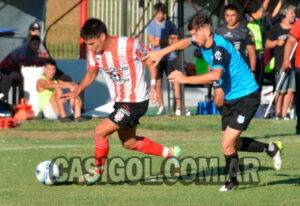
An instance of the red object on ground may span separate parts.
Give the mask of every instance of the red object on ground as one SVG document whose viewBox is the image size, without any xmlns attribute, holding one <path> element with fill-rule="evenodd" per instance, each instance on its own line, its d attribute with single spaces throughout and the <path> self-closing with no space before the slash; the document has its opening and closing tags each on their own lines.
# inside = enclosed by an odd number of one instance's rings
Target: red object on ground
<svg viewBox="0 0 300 206">
<path fill-rule="evenodd" d="M 15 114 L 13 118 L 17 120 L 17 121 L 21 121 L 31 119 L 35 119 L 34 111 L 32 109 L 32 105 L 29 105 L 28 100 L 29 99 L 23 98 L 20 100 L 20 104 L 19 104 L 14 107 L 15 111 Z"/>
</svg>

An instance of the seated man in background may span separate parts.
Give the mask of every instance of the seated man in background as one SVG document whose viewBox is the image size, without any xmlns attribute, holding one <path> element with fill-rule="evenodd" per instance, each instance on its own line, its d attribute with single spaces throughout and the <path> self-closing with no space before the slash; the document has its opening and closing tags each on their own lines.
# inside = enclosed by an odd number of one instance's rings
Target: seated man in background
<svg viewBox="0 0 300 206">
<path fill-rule="evenodd" d="M 62 122 L 69 122 L 73 121 L 73 120 L 70 116 L 72 112 L 72 108 L 74 107 L 74 122 L 75 121 L 83 121 L 87 119 L 81 116 L 82 99 L 79 96 L 75 98 L 70 99 L 70 103 L 68 102 L 64 103 L 60 97 L 63 93 L 63 89 L 70 89 L 72 92 L 78 85 L 73 82 L 69 82 L 58 80 L 54 78 L 56 71 L 56 62 L 52 59 L 46 59 L 44 65 L 44 74 L 37 82 L 36 88 L 38 92 L 39 97 L 40 107 L 43 112 L 44 117 L 48 119 L 59 119 L 59 115 Z"/>
<path fill-rule="evenodd" d="M 31 66 L 33 65 L 40 66 L 42 65 L 38 57 L 38 50 L 40 43 L 40 36 L 33 35 L 26 44 L 15 49 L 11 52 L 1 61 L 0 66 L 0 72 L 1 90 L 0 92 L 4 94 L 4 98 L 7 99 L 9 89 L 12 85 L 19 86 L 20 90 L 20 97 L 23 97 L 23 78 L 21 72 L 21 66 Z"/>
<path fill-rule="evenodd" d="M 28 32 L 28 39 L 35 35 L 40 36 L 41 36 L 41 27 L 38 22 L 34 22 L 30 24 Z M 38 56 L 41 61 L 43 61 L 50 58 L 49 52 L 48 51 L 43 44 L 42 41 L 41 42 L 38 49 Z M 72 78 L 69 76 L 65 74 L 59 69 L 57 67 L 56 71 L 55 78 L 58 79 L 65 81 L 72 81 Z M 25 42 L 29 40 L 25 40 L 24 44 Z"/>
</svg>

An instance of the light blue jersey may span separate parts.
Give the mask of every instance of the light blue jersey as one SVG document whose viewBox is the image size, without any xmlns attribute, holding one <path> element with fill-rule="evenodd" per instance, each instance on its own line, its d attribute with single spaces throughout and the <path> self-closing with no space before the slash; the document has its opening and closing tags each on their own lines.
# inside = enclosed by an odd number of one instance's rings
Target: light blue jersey
<svg viewBox="0 0 300 206">
<path fill-rule="evenodd" d="M 167 37 L 166 21 L 165 20 L 162 24 L 158 24 L 154 18 L 149 24 L 147 27 L 147 36 L 154 36 L 159 38 L 160 39 L 166 39 Z M 167 21 L 169 26 L 168 27 L 168 31 L 169 35 L 176 35 L 176 27 L 174 23 L 170 21 Z M 169 60 L 173 60 L 177 58 L 177 56 L 175 52 L 171 52 L 170 54 L 165 56 L 162 60 L 165 61 Z M 161 50 L 163 48 L 167 46 L 166 44 L 166 46 L 162 46 L 152 47 L 152 50 L 155 51 Z"/>
<path fill-rule="evenodd" d="M 253 76 L 249 67 L 245 62 L 237 50 L 233 46 L 230 42 L 226 40 L 221 36 L 214 34 L 213 41 L 214 39 L 213 45 L 208 49 L 204 48 L 200 48 L 194 43 L 190 39 L 190 44 L 194 45 L 202 52 L 203 56 L 206 61 L 211 67 L 211 71 L 216 68 L 222 68 L 223 72 L 219 83 L 225 94 L 225 100 L 231 100 L 243 97 L 250 94 L 254 92 L 259 88 Z"/>
</svg>

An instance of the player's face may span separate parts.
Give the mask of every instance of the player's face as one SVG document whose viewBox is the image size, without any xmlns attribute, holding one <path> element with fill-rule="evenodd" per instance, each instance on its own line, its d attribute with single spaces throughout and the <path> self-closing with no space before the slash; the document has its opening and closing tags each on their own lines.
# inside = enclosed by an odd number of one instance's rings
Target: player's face
<svg viewBox="0 0 300 206">
<path fill-rule="evenodd" d="M 190 30 L 190 32 L 192 36 L 192 41 L 196 43 L 199 47 L 203 47 L 205 45 L 209 35 L 211 34 L 209 33 L 211 33 L 209 28 L 207 27 L 200 27 L 202 28 Z"/>
<path fill-rule="evenodd" d="M 36 29 L 37 30 L 29 30 L 29 35 L 31 36 L 35 35 L 40 36 L 40 30 Z"/>
<path fill-rule="evenodd" d="M 162 22 L 164 18 L 164 14 L 163 11 L 159 10 L 161 11 L 155 11 L 156 15 L 155 17 L 156 21 L 161 22 Z"/>
<path fill-rule="evenodd" d="M 49 64 L 48 64 L 44 66 L 44 74 L 47 79 L 51 80 L 54 76 L 56 72 L 56 66 Z"/>
<path fill-rule="evenodd" d="M 225 22 L 226 22 L 228 26 L 233 27 L 237 25 L 238 21 L 238 15 L 237 11 L 233 10 L 231 10 L 227 9 L 225 12 Z"/>
<path fill-rule="evenodd" d="M 88 49 L 93 51 L 97 53 L 101 53 L 104 49 L 104 48 L 106 37 L 104 33 L 103 33 L 97 38 L 92 38 L 84 40 L 86 44 L 88 47 Z"/>
</svg>

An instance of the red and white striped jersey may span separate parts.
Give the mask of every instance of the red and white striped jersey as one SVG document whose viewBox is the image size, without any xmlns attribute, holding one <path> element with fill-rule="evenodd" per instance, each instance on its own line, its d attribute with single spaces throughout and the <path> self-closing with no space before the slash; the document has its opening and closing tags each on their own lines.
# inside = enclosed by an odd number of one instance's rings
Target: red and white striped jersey
<svg viewBox="0 0 300 206">
<path fill-rule="evenodd" d="M 137 39 L 133 38 L 125 37 L 112 36 L 114 40 L 110 48 L 101 53 L 96 53 L 90 50 L 88 54 L 88 59 L 87 59 L 89 68 L 96 70 L 100 69 L 104 75 L 112 98 L 116 102 L 128 102 L 133 103 L 138 102 L 142 102 L 149 99 L 147 84 L 145 78 L 145 71 L 143 67 L 142 59 L 143 55 L 148 48 L 140 43 Z"/>
</svg>

